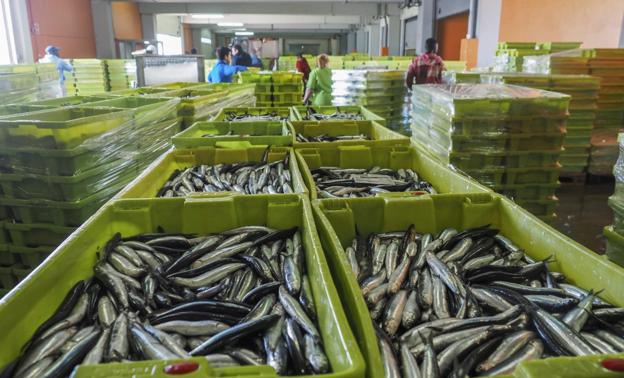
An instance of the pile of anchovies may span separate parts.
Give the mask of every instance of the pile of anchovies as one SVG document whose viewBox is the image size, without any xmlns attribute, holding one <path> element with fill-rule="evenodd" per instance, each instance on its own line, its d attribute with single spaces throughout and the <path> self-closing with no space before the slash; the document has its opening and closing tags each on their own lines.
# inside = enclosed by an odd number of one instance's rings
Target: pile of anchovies
<svg viewBox="0 0 624 378">
<path fill-rule="evenodd" d="M 339 109 L 335 112 L 331 114 L 324 114 L 316 112 L 313 108 L 308 107 L 306 113 L 303 117 L 304 120 L 314 120 L 318 121 L 329 120 L 364 120 L 364 117 L 358 113 L 344 112 Z"/>
<path fill-rule="evenodd" d="M 293 193 L 289 163 L 289 154 L 282 160 L 268 163 L 265 158 L 260 162 L 245 162 L 229 164 L 201 165 L 183 170 L 175 170 L 168 180 L 157 193 L 155 197 L 184 197 L 194 193 L 209 192 L 222 192 L 227 191 L 245 194 L 260 194 Z"/>
<path fill-rule="evenodd" d="M 429 182 L 419 179 L 419 177 L 412 169 L 400 169 L 396 171 L 392 169 L 376 167 L 368 169 L 330 167 L 321 167 L 311 171 L 313 179 L 315 180 L 319 197 L 324 198 L 347 197 L 367 197 L 374 196 L 379 193 L 390 192 L 402 192 L 421 191 L 432 194 L 437 193 Z"/>
<path fill-rule="evenodd" d="M 296 133 L 296 141 L 304 143 L 317 142 L 333 142 L 337 141 L 360 140 L 371 140 L 368 136 L 364 134 L 356 135 L 348 135 L 332 136 L 325 134 L 320 135 L 316 136 L 305 136 L 300 133 Z"/>
<path fill-rule="evenodd" d="M 269 364 L 281 375 L 321 374 L 329 372 L 330 368 L 316 322 L 316 312 L 306 267 L 302 240 L 297 228 L 276 230 L 260 226 L 247 226 L 206 236 L 162 234 L 145 234 L 123 239 L 118 233 L 104 248 L 101 259 L 94 268 L 94 278 L 76 283 L 55 313 L 38 328 L 18 359 L 9 365 L 0 376 L 31 378 L 66 376 L 78 365 L 90 365 L 111 362 L 176 359 L 203 355 L 213 367 Z"/>
<path fill-rule="evenodd" d="M 443 377 L 490 376 L 509 374 L 520 362 L 555 356 L 576 356 L 624 352 L 624 308 L 616 308 L 597 297 L 597 293 L 566 283 L 563 274 L 549 271 L 546 261 L 534 261 L 497 230 L 484 227 L 459 232 L 453 229 L 445 229 L 436 237 L 429 234 L 417 234 L 411 225 L 406 231 L 375 234 L 362 238 L 358 237 L 345 250 L 352 272 L 357 278 L 376 330 L 386 377 Z"/>
<path fill-rule="evenodd" d="M 275 112 L 268 112 L 264 114 L 251 114 L 247 113 L 243 114 L 239 114 L 232 112 L 230 113 L 226 113 L 224 119 L 226 121 L 238 122 L 243 121 L 247 122 L 250 121 L 278 121 L 287 120 L 288 117 L 281 116 Z"/>
</svg>

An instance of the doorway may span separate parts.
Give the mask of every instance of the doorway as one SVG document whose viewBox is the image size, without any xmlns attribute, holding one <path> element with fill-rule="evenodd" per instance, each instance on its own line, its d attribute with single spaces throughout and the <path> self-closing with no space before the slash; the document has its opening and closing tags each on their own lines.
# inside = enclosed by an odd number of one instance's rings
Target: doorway
<svg viewBox="0 0 624 378">
<path fill-rule="evenodd" d="M 460 60 L 460 52 L 461 40 L 465 38 L 467 33 L 468 25 L 469 12 L 467 11 L 439 19 L 437 22 L 437 33 L 439 45 L 439 53 L 444 60 Z"/>
</svg>

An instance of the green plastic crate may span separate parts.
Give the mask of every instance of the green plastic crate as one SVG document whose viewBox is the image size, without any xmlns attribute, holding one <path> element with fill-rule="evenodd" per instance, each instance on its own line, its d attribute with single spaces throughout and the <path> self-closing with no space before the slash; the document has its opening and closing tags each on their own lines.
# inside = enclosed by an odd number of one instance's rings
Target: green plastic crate
<svg viewBox="0 0 624 378">
<path fill-rule="evenodd" d="M 13 245 L 8 245 L 8 251 L 11 256 L 13 256 L 15 263 L 20 264 L 25 267 L 32 269 L 34 269 L 41 264 L 50 253 L 55 249 L 56 245 L 53 247 L 46 246 L 36 247 L 28 247 Z"/>
<path fill-rule="evenodd" d="M 174 201 L 140 200 L 118 201 L 107 206 L 60 246 L 54 253 L 0 303 L 0 321 L 11 326 L 0 337 L 0 341 L 5 347 L 0 352 L 0 366 L 4 366 L 16 357 L 39 325 L 51 315 L 76 281 L 92 277 L 93 267 L 104 244 L 118 232 L 124 236 L 154 232 L 160 227 L 169 232 L 208 234 L 246 225 L 261 225 L 282 229 L 297 226 L 301 227 L 307 268 L 315 301 L 320 333 L 333 372 L 320 377 L 336 378 L 362 377 L 365 366 L 334 286 L 327 262 L 319 242 L 309 202 L 303 195 L 274 196 L 235 196 L 216 198 L 210 200 L 178 199 Z M 265 367 L 247 367 L 237 372 L 234 376 L 277 376 Z M 97 371 L 106 376 L 111 376 L 116 365 L 99 365 Z M 218 212 L 219 217 L 205 217 Z M 224 374 L 219 376 L 227 376 L 228 369 L 223 369 Z M 145 366 L 144 362 L 135 366 Z M 222 369 L 215 369 L 216 374 Z"/>
<path fill-rule="evenodd" d="M 78 227 L 92 215 L 114 195 L 120 188 L 113 188 L 93 194 L 79 201 L 70 202 L 66 202 L 43 200 L 31 200 L 4 198 L 0 197 L 0 205 L 7 207 L 12 218 L 19 222 L 26 223 L 49 223 L 60 226 Z"/>
<path fill-rule="evenodd" d="M 208 146 L 213 147 L 223 142 L 244 141 L 253 145 L 292 146 L 293 142 L 293 134 L 288 125 L 284 122 L 266 122 L 262 121 L 240 122 L 223 122 L 212 121 L 208 122 L 197 122 L 190 127 L 173 137 L 172 142 L 176 148 L 189 148 L 204 147 Z M 212 135 L 209 137 L 204 137 L 204 135 Z"/>
<path fill-rule="evenodd" d="M 45 223 L 41 224 L 31 224 L 6 222 L 4 226 L 10 236 L 13 245 L 24 247 L 40 247 L 45 246 L 50 247 L 54 247 L 61 243 L 61 242 L 76 229 L 71 227 L 57 226 Z"/>
<path fill-rule="evenodd" d="M 153 86 L 156 88 L 161 88 L 169 90 L 183 89 L 196 87 L 199 86 L 203 86 L 207 83 L 199 82 L 174 82 L 172 83 L 160 84 Z"/>
<path fill-rule="evenodd" d="M 261 103 L 273 102 L 273 95 L 270 93 L 256 93 L 255 96 L 257 101 Z"/>
<path fill-rule="evenodd" d="M 410 142 L 408 138 L 385 127 L 373 121 L 290 121 L 295 135 L 294 147 L 299 148 L 307 148 L 328 147 L 332 145 L 369 145 L 373 144 L 378 145 L 409 145 Z M 363 134 L 369 137 L 370 140 L 351 140 L 328 142 L 314 142 L 308 143 L 296 141 L 296 134 L 302 134 L 307 137 L 312 136 L 317 136 L 326 134 L 331 136 L 352 135 L 358 135 Z"/>
<path fill-rule="evenodd" d="M 558 188 L 560 187 L 560 182 L 548 184 L 529 184 L 507 185 L 494 186 L 492 189 L 497 192 L 515 200 L 535 200 L 553 196 Z"/>
<path fill-rule="evenodd" d="M 77 146 L 86 139 L 121 126 L 132 118 L 132 112 L 128 110 L 113 109 L 79 108 L 68 107 L 51 110 L 38 111 L 10 117 L 0 118 L 0 141 L 11 146 L 36 147 L 52 149 L 70 149 Z"/>
<path fill-rule="evenodd" d="M 610 260 L 619 265 L 624 266 L 624 236 L 615 231 L 613 226 L 606 226 L 603 230 L 603 234 L 606 239 L 606 254 L 609 259 Z"/>
<path fill-rule="evenodd" d="M 563 167 L 564 171 L 567 165 L 575 166 L 580 165 L 587 165 L 587 163 L 589 156 L 588 154 L 568 154 L 567 151 L 562 154 L 560 158 L 560 162 Z"/>
<path fill-rule="evenodd" d="M 297 84 L 273 84 L 272 88 L 274 93 L 299 93 L 301 98 L 303 94 L 303 83 L 301 82 Z"/>
<path fill-rule="evenodd" d="M 4 267 L 11 266 L 19 261 L 16 257 L 15 255 L 10 252 L 9 251 L 9 245 L 5 244 L 0 244 L 0 267 Z"/>
<path fill-rule="evenodd" d="M 228 114 L 243 115 L 264 115 L 268 113 L 275 114 L 280 117 L 287 119 L 290 115 L 290 107 L 228 107 L 226 108 L 222 108 L 212 120 L 213 121 L 226 121 L 227 116 Z M 232 122 L 248 122 L 250 121 L 241 120 L 239 121 L 229 121 Z M 252 122 L 258 122 L 257 120 Z"/>
<path fill-rule="evenodd" d="M 386 126 L 386 120 L 367 108 L 362 106 L 312 106 L 308 107 L 304 106 L 292 106 L 292 120 L 304 121 L 308 120 L 307 115 L 308 109 L 312 109 L 314 112 L 322 114 L 332 114 L 337 112 L 352 113 L 360 114 L 365 120 L 374 121 L 382 125 Z"/>
<path fill-rule="evenodd" d="M 465 170 L 466 173 L 481 183 L 489 187 L 503 185 L 534 184 L 544 184 L 555 183 L 559 176 L 561 169 L 561 165 L 553 167 L 516 168 L 505 169 L 507 168 L 490 168 L 475 170 Z"/>
<path fill-rule="evenodd" d="M 157 111 L 160 108 L 177 104 L 178 102 L 169 98 L 147 97 L 121 97 L 123 98 L 106 99 L 101 101 L 89 102 L 82 105 L 82 107 L 106 107 L 111 108 L 132 109 L 140 113 L 144 113 Z M 168 105 L 167 102 L 171 102 Z"/>
<path fill-rule="evenodd" d="M 520 199 L 516 199 L 515 202 L 520 206 L 531 213 L 537 216 L 545 216 L 554 213 L 559 201 L 556 196 L 552 196 L 544 198 L 529 200 Z"/>
<path fill-rule="evenodd" d="M 451 138 L 441 142 L 445 142 L 451 146 L 453 150 L 465 152 L 494 151 L 539 151 L 548 150 L 559 151 L 564 142 L 565 133 L 524 133 L 522 134 L 512 134 L 493 136 L 464 136 L 452 135 Z"/>
<path fill-rule="evenodd" d="M 12 270 L 13 275 L 16 279 L 18 283 L 22 281 L 34 270 L 28 267 L 17 264 L 19 265 L 13 265 Z"/>
<path fill-rule="evenodd" d="M 0 245 L 4 245 L 10 243 L 10 239 L 5 225 L 10 222 L 6 221 L 0 221 Z"/>
<path fill-rule="evenodd" d="M 47 107 L 60 107 L 80 105 L 86 103 L 99 101 L 108 99 L 111 97 L 101 96 L 72 96 L 50 99 L 32 102 L 27 104 L 29 105 Z"/>
<path fill-rule="evenodd" d="M 41 199 L 53 201 L 65 201 L 69 202 L 82 200 L 94 193 L 111 188 L 118 189 L 130 181 L 140 173 L 141 165 L 134 161 L 114 161 L 85 171 L 73 176 L 62 176 L 27 174 L 16 174 L 0 173 L 0 186 L 4 195 L 8 198 L 31 200 L 32 199 Z"/>
<path fill-rule="evenodd" d="M 604 290 L 600 296 L 618 306 L 624 306 L 624 297 L 621 289 L 624 284 L 624 270 L 558 232 L 510 201 L 496 194 L 451 194 L 410 198 L 374 198 L 336 199 L 312 202 L 321 242 L 350 323 L 365 358 L 367 369 L 367 377 L 378 377 L 383 367 L 369 313 L 358 283 L 351 270 L 343 248 L 350 245 L 357 232 L 362 235 L 408 229 L 409 225 L 414 224 L 417 232 L 434 234 L 450 226 L 459 230 L 490 224 L 494 228 L 500 229 L 501 234 L 509 238 L 533 259 L 544 260 L 550 257 L 555 261 L 549 265 L 552 270 L 561 272 L 574 284 L 587 289 Z M 526 362 L 519 365 L 511 377 L 601 377 L 604 370 L 598 363 L 604 356 L 562 357 Z M 575 375 L 575 369 L 583 374 Z"/>
<path fill-rule="evenodd" d="M 430 182 L 439 193 L 489 192 L 487 188 L 468 178 L 455 172 L 440 164 L 413 146 L 354 145 L 353 145 L 351 146 L 336 146 L 329 148 L 302 148 L 297 150 L 296 154 L 304 181 L 310 193 L 310 199 L 318 199 L 315 182 L 310 171 L 323 166 L 335 166 L 345 168 L 371 168 L 375 166 L 394 169 L 405 168 L 410 168 L 416 172 L 420 178 Z M 410 195 L 409 193 L 383 193 L 379 196 L 391 196 Z"/>
<path fill-rule="evenodd" d="M 450 152 L 449 159 L 449 163 L 462 170 L 470 170 L 488 168 L 522 168 L 543 167 L 556 166 L 564 150 L 559 150 L 551 151 L 547 150 L 545 151 L 526 151 L 504 152 L 480 153 L 468 153 Z"/>
<path fill-rule="evenodd" d="M 274 103 L 283 103 L 300 104 L 302 100 L 303 94 L 302 92 L 283 93 L 273 92 L 272 97 Z"/>
<path fill-rule="evenodd" d="M 115 198 L 119 199 L 140 198 L 146 199 L 155 197 L 158 192 L 171 176 L 175 170 L 180 170 L 202 164 L 212 165 L 222 163 L 231 163 L 251 161 L 260 161 L 266 149 L 264 146 L 253 147 L 244 142 L 233 142 L 232 148 L 217 148 L 207 147 L 191 149 L 175 149 L 171 150 L 152 163 L 144 172 L 122 190 Z M 289 154 L 289 168 L 291 175 L 292 190 L 296 193 L 303 193 L 307 194 L 307 190 L 297 166 L 297 162 L 292 148 L 284 147 L 273 147 L 269 153 L 268 158 L 269 162 L 280 160 Z M 226 191 L 216 193 L 192 193 L 191 198 L 218 197 L 226 196 Z M 174 200 L 177 198 L 161 198 L 159 200 Z"/>
<path fill-rule="evenodd" d="M 107 147 L 103 148 L 103 144 L 87 143 L 71 149 L 51 149 L 32 147 L 0 147 L 0 171 L 8 173 L 29 173 L 42 175 L 65 176 L 72 176 L 104 164 L 114 161 L 119 161 L 125 158 L 127 165 L 127 157 L 123 154 L 112 154 L 108 152 L 112 147 L 118 151 L 120 146 L 115 142 L 115 138 L 111 138 L 106 142 Z M 163 130 L 177 130 L 181 122 L 178 118 L 154 120 L 158 115 L 137 118 L 142 125 L 138 127 L 136 118 L 134 127 L 142 128 L 139 134 L 135 134 L 138 144 L 130 146 L 127 139 L 123 142 L 133 149 L 132 153 L 137 161 L 153 160 L 154 151 L 158 152 L 158 146 L 154 145 L 150 148 L 145 148 L 145 131 L 149 128 L 152 132 L 152 138 L 155 133 L 162 134 Z M 147 124 L 150 117 L 154 122 Z"/>
<path fill-rule="evenodd" d="M 2 289 L 6 289 L 11 290 L 17 283 L 18 282 L 16 278 L 13 273 L 12 266 L 8 266 L 6 267 L 2 266 L 1 268 L 0 266 L 0 286 Z"/>
<path fill-rule="evenodd" d="M 117 97 L 122 96 L 126 97 L 131 96 L 159 96 L 160 93 L 169 92 L 172 90 L 165 88 L 147 87 L 137 88 L 128 89 L 117 91 L 109 92 L 103 95 L 106 97 Z"/>
<path fill-rule="evenodd" d="M 39 111 L 43 110 L 52 109 L 52 106 L 38 105 L 34 105 L 31 103 L 26 104 L 20 104 L 0 105 L 0 117 L 4 118 L 6 117 L 15 116 L 19 114 L 28 113 L 35 111 Z"/>
</svg>

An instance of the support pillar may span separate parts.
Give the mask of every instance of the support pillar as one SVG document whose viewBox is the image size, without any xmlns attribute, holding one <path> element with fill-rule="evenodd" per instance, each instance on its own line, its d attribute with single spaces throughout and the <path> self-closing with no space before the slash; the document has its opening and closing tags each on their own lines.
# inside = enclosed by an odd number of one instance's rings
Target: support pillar
<svg viewBox="0 0 624 378">
<path fill-rule="evenodd" d="M 91 0 L 91 9 L 95 39 L 97 57 L 101 59 L 112 58 L 116 58 L 116 53 L 115 38 L 113 26 L 112 11 L 112 7 L 110 1 L 104 0 Z"/>
</svg>

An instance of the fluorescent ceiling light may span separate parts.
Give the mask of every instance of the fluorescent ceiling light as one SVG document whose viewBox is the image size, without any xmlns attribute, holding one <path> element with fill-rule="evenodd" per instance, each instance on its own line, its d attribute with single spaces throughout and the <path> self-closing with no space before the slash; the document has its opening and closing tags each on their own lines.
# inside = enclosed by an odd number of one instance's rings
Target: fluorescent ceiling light
<svg viewBox="0 0 624 378">
<path fill-rule="evenodd" d="M 232 31 L 245 31 L 248 29 L 244 28 L 233 28 Z"/>
<path fill-rule="evenodd" d="M 218 26 L 223 27 L 240 27 L 244 26 L 244 24 L 240 22 L 225 22 L 221 23 L 217 23 Z"/>
<path fill-rule="evenodd" d="M 235 35 L 240 36 L 253 36 L 254 34 L 254 32 L 248 31 L 239 31 L 235 32 Z"/>
<path fill-rule="evenodd" d="M 144 42 L 143 40 L 143 44 L 148 45 L 146 44 L 150 44 L 150 41 L 145 40 Z"/>
<path fill-rule="evenodd" d="M 210 44 L 212 44 L 211 38 L 201 37 L 201 43 Z"/>
<path fill-rule="evenodd" d="M 194 14 L 190 16 L 193 18 L 200 18 L 215 19 L 219 19 L 224 18 L 224 15 L 222 14 Z"/>
</svg>

